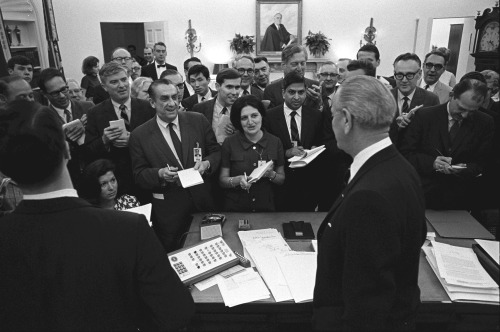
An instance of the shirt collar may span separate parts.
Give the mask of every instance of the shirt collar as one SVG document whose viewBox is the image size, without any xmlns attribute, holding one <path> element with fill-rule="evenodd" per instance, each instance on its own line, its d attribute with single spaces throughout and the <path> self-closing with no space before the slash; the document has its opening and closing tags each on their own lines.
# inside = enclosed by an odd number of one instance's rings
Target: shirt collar
<svg viewBox="0 0 500 332">
<path fill-rule="evenodd" d="M 203 97 L 206 99 L 203 101 L 207 101 L 211 99 L 212 99 L 212 93 L 210 88 L 209 88 L 206 94 L 202 96 L 198 95 L 197 95 L 199 103 L 200 102 L 201 102 Z"/>
<path fill-rule="evenodd" d="M 68 189 L 63 189 L 55 191 L 39 194 L 27 195 L 23 195 L 23 199 L 26 200 L 41 200 L 58 198 L 63 197 L 78 197 L 77 191 L 74 189 L 66 188 Z"/>
<path fill-rule="evenodd" d="M 131 110 L 131 98 L 129 97 L 127 101 L 124 103 L 123 103 L 127 108 L 127 110 Z M 119 107 L 123 104 L 119 103 L 118 103 L 111 99 L 111 101 L 113 105 L 116 108 L 114 109 L 119 109 Z"/>
<path fill-rule="evenodd" d="M 267 132 L 263 129 L 261 128 L 262 132 L 263 130 L 263 135 L 260 140 L 256 143 L 251 142 L 244 134 L 243 132 L 242 132 L 238 134 L 239 140 L 244 150 L 248 150 L 249 149 L 255 145 L 258 145 L 264 149 L 267 147 L 268 140 L 268 136 Z"/>
<path fill-rule="evenodd" d="M 293 112 L 293 110 L 287 107 L 286 103 L 284 103 L 284 109 L 285 115 L 290 116 L 291 112 Z M 298 113 L 296 114 L 301 117 L 302 106 L 294 112 Z"/>
<path fill-rule="evenodd" d="M 369 158 L 370 158 L 375 154 L 385 148 L 392 144 L 391 138 L 387 137 L 367 147 L 358 153 L 354 158 L 350 168 L 350 177 L 349 181 L 351 181 L 359 170 Z"/>
<path fill-rule="evenodd" d="M 416 88 L 407 96 L 406 96 L 409 100 L 410 103 L 412 99 L 416 90 Z M 403 95 L 399 89 L 398 90 L 398 100 L 402 100 L 405 96 Z"/>
<path fill-rule="evenodd" d="M 218 114 L 220 114 L 221 113 L 223 108 L 226 107 L 228 111 L 228 113 L 230 113 L 232 105 L 227 106 L 223 106 L 220 102 L 219 97 L 217 97 L 216 100 L 215 105 L 215 109 Z"/>
<path fill-rule="evenodd" d="M 159 63 L 155 60 L 154 59 L 155 66 L 159 65 L 163 65 L 161 66 L 166 65 L 166 61 L 162 64 Z"/>
<path fill-rule="evenodd" d="M 167 127 L 169 123 L 166 122 L 159 118 L 161 117 L 157 116 L 157 122 L 161 127 L 165 128 Z M 174 123 L 179 129 L 179 123 L 178 116 L 170 123 Z"/>
<path fill-rule="evenodd" d="M 56 107 L 52 104 L 51 103 L 52 108 L 53 108 L 60 114 L 64 114 L 65 109 L 70 111 L 71 114 L 72 112 L 71 113 L 72 110 L 71 105 L 71 101 L 69 101 L 69 103 L 67 107 L 65 108 L 60 108 Z"/>
<path fill-rule="evenodd" d="M 432 93 L 434 90 L 436 85 L 439 81 L 439 80 L 437 81 L 433 84 L 427 84 L 423 78 L 420 86 L 420 87 L 425 89 L 425 86 L 428 85 L 428 91 L 429 89 Z"/>
</svg>

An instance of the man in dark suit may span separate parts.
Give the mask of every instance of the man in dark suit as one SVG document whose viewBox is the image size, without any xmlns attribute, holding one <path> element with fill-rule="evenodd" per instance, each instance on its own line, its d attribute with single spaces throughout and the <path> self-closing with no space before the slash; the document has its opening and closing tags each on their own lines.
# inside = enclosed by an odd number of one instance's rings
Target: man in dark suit
<svg viewBox="0 0 500 332">
<path fill-rule="evenodd" d="M 250 94 L 256 96 L 260 100 L 262 100 L 263 94 L 262 90 L 251 85 L 254 79 L 254 70 L 255 66 L 254 61 L 252 57 L 247 55 L 241 55 L 236 57 L 232 64 L 232 67 L 237 70 L 241 77 L 241 85 L 240 96 L 242 96 Z"/>
<path fill-rule="evenodd" d="M 153 196 L 153 227 L 167 252 L 178 249 L 182 244 L 182 234 L 188 230 L 190 225 L 190 214 L 195 211 L 214 211 L 214 206 L 209 175 L 216 175 L 220 162 L 220 147 L 215 140 L 215 136 L 208 121 L 200 114 L 192 112 L 178 112 L 178 89 L 166 80 L 159 80 L 152 83 L 149 89 L 151 105 L 156 111 L 156 116 L 133 132 L 130 139 L 130 152 L 132 160 L 134 177 L 136 182 Z M 204 183 L 187 188 L 183 188 L 179 180 L 178 170 L 193 168 L 205 177 Z"/>
<path fill-rule="evenodd" d="M 34 88 L 33 92 L 34 100 L 44 105 L 47 105 L 47 100 L 43 96 L 38 89 L 36 82 L 33 82 L 33 66 L 32 61 L 28 58 L 22 55 L 15 55 L 7 61 L 7 69 L 10 76 L 19 76 L 23 78 L 32 88 Z"/>
<path fill-rule="evenodd" d="M 115 174 L 120 184 L 120 194 L 125 193 L 138 196 L 140 202 L 144 202 L 144 197 L 133 184 L 132 170 L 129 152 L 129 136 L 133 130 L 154 116 L 154 111 L 147 101 L 130 97 L 129 80 L 126 68 L 114 62 L 104 64 L 99 73 L 104 88 L 109 94 L 111 98 L 88 110 L 85 143 L 90 155 L 90 159 L 106 158 L 112 160 L 116 166 Z M 110 125 L 110 121 L 115 121 L 121 119 L 125 122 L 125 129 Z"/>
<path fill-rule="evenodd" d="M 90 331 L 107 330 L 173 330 L 185 327 L 195 311 L 193 300 L 170 265 L 158 240 L 142 215 L 96 208 L 76 196 L 66 165 L 70 156 L 56 112 L 38 104 L 21 101 L 0 113 L 0 128 L 10 128 L 0 132 L 0 170 L 16 180 L 24 194 L 24 199 L 13 213 L 3 217 L 0 226 L 0 300 L 0 326 L 7 331 L 30 330 Z"/>
<path fill-rule="evenodd" d="M 357 55 L 357 60 L 366 60 L 372 63 L 376 69 L 380 65 L 381 61 L 380 58 L 380 54 L 378 48 L 373 44 L 365 44 L 358 50 Z M 396 83 L 393 78 L 389 77 L 385 77 L 376 75 L 376 78 L 386 85 L 388 88 L 392 88 L 396 87 Z"/>
<path fill-rule="evenodd" d="M 58 69 L 52 68 L 48 68 L 41 71 L 39 78 L 39 87 L 45 97 L 49 102 L 50 108 L 54 110 L 58 115 L 61 121 L 65 135 L 70 147 L 71 159 L 68 163 L 68 169 L 72 180 L 75 187 L 78 187 L 80 177 L 85 166 L 85 149 L 84 145 L 85 137 L 85 126 L 87 122 L 87 113 L 90 108 L 94 106 L 93 102 L 71 100 L 69 94 L 69 88 L 62 74 Z"/>
<path fill-rule="evenodd" d="M 192 57 L 187 59 L 186 59 L 183 64 L 184 72 L 186 79 L 184 90 L 184 94 L 182 99 L 181 100 L 185 99 L 195 94 L 194 88 L 191 85 L 188 78 L 188 73 L 189 69 L 195 65 L 199 65 L 202 64 L 200 59 L 196 57 Z"/>
<path fill-rule="evenodd" d="M 334 204 L 321 225 L 318 234 L 318 253 L 316 279 L 313 303 L 314 308 L 313 325 L 316 330 L 398 330 L 415 328 L 415 318 L 420 299 L 418 276 L 420 250 L 426 235 L 426 228 L 424 199 L 418 176 L 414 169 L 398 152 L 388 137 L 388 129 L 396 111 L 396 103 L 383 83 L 372 77 L 361 75 L 345 79 L 334 98 L 332 125 L 339 147 L 354 158 L 347 186 Z"/>
<path fill-rule="evenodd" d="M 398 56 L 394 62 L 394 75 L 397 87 L 391 90 L 398 106 L 397 111 L 389 132 L 390 137 L 393 143 L 399 148 L 401 139 L 405 134 L 406 128 L 411 121 L 414 112 L 418 112 L 416 108 L 434 106 L 439 104 L 439 100 L 438 96 L 417 86 L 418 82 L 421 77 L 421 62 L 419 57 L 413 53 L 405 53 Z"/>
<path fill-rule="evenodd" d="M 252 86 L 259 89 L 263 92 L 269 83 L 270 68 L 269 63 L 267 58 L 263 56 L 258 57 L 254 58 L 254 82 Z"/>
<path fill-rule="evenodd" d="M 195 65 L 188 70 L 187 79 L 194 90 L 195 94 L 192 95 L 185 99 L 180 102 L 182 106 L 187 111 L 191 111 L 196 104 L 213 99 L 217 95 L 217 91 L 212 90 L 209 86 L 210 80 L 210 74 L 209 70 L 205 65 L 199 64 L 200 65 Z"/>
<path fill-rule="evenodd" d="M 292 44 L 283 49 L 281 56 L 282 60 L 282 67 L 284 72 L 284 76 L 293 71 L 303 77 L 305 73 L 307 58 L 307 50 L 302 45 Z M 284 101 L 283 96 L 282 79 L 278 79 L 267 86 L 264 91 L 263 100 L 270 100 L 269 108 L 271 108 L 282 105 Z M 319 90 L 319 82 L 305 78 L 306 86 L 306 92 L 307 96 L 305 102 L 306 107 L 320 109 L 321 100 Z"/>
<path fill-rule="evenodd" d="M 492 143 L 494 132 L 494 123 L 492 118 L 479 110 L 487 93 L 486 84 L 474 79 L 466 79 L 456 84 L 453 90 L 453 95 L 448 103 L 418 111 L 413 118 L 401 145 L 401 152 L 415 168 L 420 176 L 426 199 L 426 207 L 433 209 L 463 209 L 472 210 L 478 203 L 476 199 L 482 191 L 478 187 L 480 176 L 491 161 L 492 153 Z"/>
<path fill-rule="evenodd" d="M 324 123 L 323 115 L 318 109 L 310 108 L 304 105 L 306 97 L 306 83 L 304 77 L 293 71 L 286 75 L 283 81 L 284 99 L 283 104 L 268 110 L 264 119 L 264 127 L 270 133 L 280 138 L 283 144 L 286 159 L 305 154 L 304 149 L 310 149 L 322 144 Z M 284 185 L 276 189 L 276 210 L 281 211 L 314 211 L 317 205 L 319 175 L 321 168 L 322 155 L 303 168 L 290 168 L 288 162 L 285 168 L 286 179 Z"/>
<path fill-rule="evenodd" d="M 171 83 L 177 87 L 178 91 L 178 100 L 182 100 L 184 96 L 185 92 L 185 83 L 183 77 L 178 71 L 171 69 L 167 69 L 161 74 L 160 79 L 164 78 L 171 82 Z M 179 111 L 185 111 L 185 109 L 180 106 Z"/>
<path fill-rule="evenodd" d="M 156 42 L 153 47 L 153 52 L 155 57 L 155 61 L 149 65 L 142 68 L 142 76 L 151 78 L 156 81 L 161 75 L 162 72 L 167 69 L 172 69 L 177 70 L 177 67 L 170 64 L 166 63 L 166 58 L 167 54 L 166 45 L 162 42 Z"/>
</svg>

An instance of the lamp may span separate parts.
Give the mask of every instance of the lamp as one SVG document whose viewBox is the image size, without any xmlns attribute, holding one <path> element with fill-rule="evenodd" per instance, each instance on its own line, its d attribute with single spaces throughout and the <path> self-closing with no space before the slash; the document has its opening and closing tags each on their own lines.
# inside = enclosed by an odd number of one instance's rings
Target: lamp
<svg viewBox="0 0 500 332">
<path fill-rule="evenodd" d="M 192 58 L 194 52 L 199 52 L 201 49 L 201 44 L 200 42 L 198 46 L 195 46 L 195 42 L 196 42 L 198 37 L 197 36 L 196 30 L 192 28 L 191 24 L 191 20 L 189 20 L 188 23 L 188 28 L 185 33 L 185 38 L 187 41 L 186 47 Z"/>
<path fill-rule="evenodd" d="M 214 68 L 212 73 L 215 75 L 216 75 L 222 70 L 229 67 L 228 64 L 214 64 Z"/>
</svg>

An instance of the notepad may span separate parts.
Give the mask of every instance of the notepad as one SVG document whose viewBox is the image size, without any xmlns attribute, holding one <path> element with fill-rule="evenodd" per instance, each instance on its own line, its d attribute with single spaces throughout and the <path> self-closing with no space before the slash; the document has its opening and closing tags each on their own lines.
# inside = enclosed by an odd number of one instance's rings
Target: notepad
<svg viewBox="0 0 500 332">
<path fill-rule="evenodd" d="M 183 188 L 186 188 L 205 183 L 204 182 L 204 181 L 200 174 L 198 170 L 194 170 L 194 168 L 190 168 L 188 169 L 182 170 L 177 172 L 180 181 Z"/>
<path fill-rule="evenodd" d="M 304 150 L 305 154 L 301 156 L 295 156 L 287 160 L 290 162 L 289 168 L 298 168 L 307 166 L 312 161 L 325 150 L 325 146 L 323 145 L 310 150 Z"/>
<path fill-rule="evenodd" d="M 152 226 L 151 218 L 152 204 L 150 203 L 148 204 L 147 204 L 124 210 L 126 211 L 144 215 L 148 221 L 149 225 Z"/>
<path fill-rule="evenodd" d="M 63 124 L 62 128 L 64 130 L 77 126 L 79 126 L 81 123 L 80 119 L 76 119 L 68 123 Z M 76 141 L 78 145 L 83 145 L 85 140 L 85 135 L 82 134 Z"/>
<path fill-rule="evenodd" d="M 273 166 L 273 161 L 271 160 L 265 163 L 265 164 L 254 169 L 248 178 L 249 178 L 248 183 L 254 183 L 261 179 L 264 174 L 265 174 L 267 170 L 271 169 Z"/>
<path fill-rule="evenodd" d="M 110 127 L 111 128 L 117 128 L 122 129 L 122 135 L 119 137 L 122 138 L 126 137 L 127 133 L 127 132 L 125 124 L 124 119 L 118 119 L 120 120 L 115 120 L 109 121 Z"/>
</svg>

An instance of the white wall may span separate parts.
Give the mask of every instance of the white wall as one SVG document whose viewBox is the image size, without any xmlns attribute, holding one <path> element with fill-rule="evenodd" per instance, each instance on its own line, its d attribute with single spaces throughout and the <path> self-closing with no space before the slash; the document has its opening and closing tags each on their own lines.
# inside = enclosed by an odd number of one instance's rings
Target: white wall
<svg viewBox="0 0 500 332">
<path fill-rule="evenodd" d="M 227 62 L 232 56 L 228 41 L 237 33 L 255 35 L 255 1 L 245 0 L 219 0 L 207 2 L 206 0 L 144 0 L 139 2 L 135 0 L 89 0 L 83 1 L 53 0 L 53 4 L 60 41 L 60 47 L 65 71 L 68 77 L 81 78 L 81 62 L 87 55 L 94 55 L 103 60 L 100 22 L 125 22 L 168 21 L 168 54 L 167 61 L 181 69 L 183 60 L 189 57 L 185 47 L 184 34 L 190 18 L 201 40 L 203 50 L 196 54 L 211 70 L 213 64 Z M 316 0 L 303 0 L 303 36 L 310 30 L 314 32 L 321 31 L 332 39 L 333 50 L 325 55 L 333 60 L 343 57 L 355 57 L 363 31 L 369 24 L 371 16 L 377 31 L 377 45 L 381 53 L 381 65 L 377 73 L 389 76 L 392 72 L 392 60 L 401 53 L 413 50 L 415 31 L 415 20 L 419 19 L 418 37 L 416 43 L 416 53 L 423 56 L 430 48 L 432 22 L 434 18 L 475 16 L 478 11 L 494 5 L 494 0 L 418 0 L 381 0 L 377 1 L 365 0 L 350 1 Z"/>
</svg>

